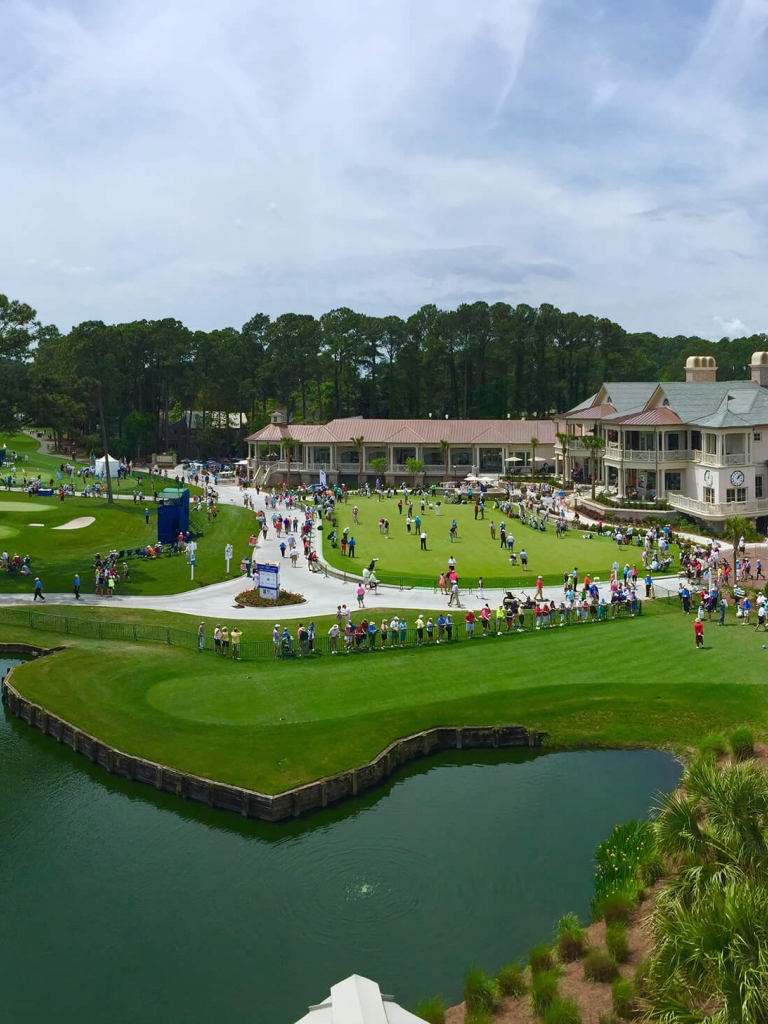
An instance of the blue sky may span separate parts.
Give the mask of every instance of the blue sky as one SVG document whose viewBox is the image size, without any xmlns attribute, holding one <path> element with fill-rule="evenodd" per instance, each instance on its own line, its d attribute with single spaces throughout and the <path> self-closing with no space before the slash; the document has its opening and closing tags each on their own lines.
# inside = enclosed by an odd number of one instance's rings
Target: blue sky
<svg viewBox="0 0 768 1024">
<path fill-rule="evenodd" d="M 119 0 L 5 0 L 0 7 L 4 57 L 0 72 L 0 195 L 0 291 L 35 305 L 42 319 L 65 328 L 84 319 L 124 320 L 176 316 L 195 329 L 241 324 L 256 312 L 321 312 L 344 304 L 370 314 L 408 314 L 429 301 L 447 309 L 465 301 L 550 302 L 564 309 L 610 317 L 630 329 L 717 337 L 767 330 L 763 293 L 767 274 L 768 78 L 765 53 L 768 0 L 471 0 L 282 0 Z"/>
</svg>

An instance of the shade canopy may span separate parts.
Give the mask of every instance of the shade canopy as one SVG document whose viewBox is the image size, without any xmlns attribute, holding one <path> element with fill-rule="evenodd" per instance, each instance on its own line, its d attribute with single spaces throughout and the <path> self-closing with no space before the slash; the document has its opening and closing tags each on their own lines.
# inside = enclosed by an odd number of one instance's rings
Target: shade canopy
<svg viewBox="0 0 768 1024">
<path fill-rule="evenodd" d="M 309 1012 L 295 1024 L 423 1024 L 422 1020 L 395 1003 L 392 996 L 382 995 L 377 983 L 361 976 L 352 975 L 331 988 L 329 998 L 322 1003 L 309 1008 Z"/>
<path fill-rule="evenodd" d="M 96 459 L 94 470 L 96 475 L 102 477 L 106 475 L 106 465 L 108 459 L 110 477 L 116 479 L 120 464 L 118 460 L 111 456 L 107 455 Z"/>
<path fill-rule="evenodd" d="M 505 461 L 515 463 L 522 462 L 523 460 L 522 458 L 513 455 L 506 458 Z"/>
</svg>

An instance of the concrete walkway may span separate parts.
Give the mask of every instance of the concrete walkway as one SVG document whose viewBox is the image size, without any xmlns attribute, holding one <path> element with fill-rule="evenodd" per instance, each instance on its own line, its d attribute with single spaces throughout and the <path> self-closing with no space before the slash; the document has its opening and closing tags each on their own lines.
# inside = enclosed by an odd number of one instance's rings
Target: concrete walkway
<svg viewBox="0 0 768 1024">
<path fill-rule="evenodd" d="M 275 608 L 241 608 L 233 603 L 235 596 L 252 585 L 244 573 L 229 581 L 173 595 L 149 596 L 131 596 L 118 592 L 111 598 L 87 594 L 82 595 L 79 604 L 183 613 L 201 617 L 280 621 L 280 617 L 288 619 L 334 614 L 339 605 L 345 604 L 357 609 L 357 582 L 343 582 L 320 572 L 310 573 L 303 555 L 299 556 L 297 569 L 292 568 L 289 557 L 281 557 L 278 538 L 271 526 L 266 541 L 260 537 L 254 552 L 255 559 L 264 562 L 279 562 L 281 567 L 281 587 L 300 593 L 307 599 L 305 604 Z M 406 611 L 412 614 L 425 613 L 448 607 L 448 598 L 435 590 L 424 588 L 400 589 L 381 585 L 377 593 L 365 592 L 365 609 Z M 492 609 L 498 608 L 506 591 L 498 590 L 485 590 L 483 599 L 474 591 L 461 594 L 461 608 L 471 607 L 477 612 L 487 599 Z M 236 484 L 219 481 L 219 504 L 243 505 L 243 495 Z M 38 610 L 61 605 L 70 606 L 76 603 L 72 593 L 45 593 L 46 603 L 34 602 Z M 32 607 L 33 603 L 31 594 L 0 595 L 0 605 Z M 537 574 L 530 572 L 530 585 L 515 589 L 516 596 L 534 595 Z M 545 598 L 562 600 L 563 586 L 544 587 Z M 351 561 L 350 569 L 361 572 L 365 564 L 363 560 Z M 250 492 L 258 509 L 264 507 L 264 498 Z M 322 558 L 321 535 L 314 531 L 318 552 Z M 608 596 L 608 584 L 601 581 L 600 590 Z M 676 578 L 672 574 L 668 579 L 676 585 Z M 638 587 L 638 596 L 645 591 Z"/>
</svg>

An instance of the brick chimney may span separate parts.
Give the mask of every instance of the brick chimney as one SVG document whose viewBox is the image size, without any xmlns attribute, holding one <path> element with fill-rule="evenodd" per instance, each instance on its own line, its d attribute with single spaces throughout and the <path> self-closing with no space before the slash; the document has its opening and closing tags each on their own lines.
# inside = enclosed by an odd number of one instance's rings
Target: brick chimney
<svg viewBox="0 0 768 1024">
<path fill-rule="evenodd" d="M 768 387 L 768 352 L 764 351 L 757 351 L 752 354 L 750 366 L 751 374 L 751 380 L 763 387 Z"/>
<path fill-rule="evenodd" d="M 712 382 L 716 381 L 717 373 L 717 366 L 714 358 L 710 356 L 691 356 L 687 358 L 685 366 L 686 382 Z"/>
</svg>

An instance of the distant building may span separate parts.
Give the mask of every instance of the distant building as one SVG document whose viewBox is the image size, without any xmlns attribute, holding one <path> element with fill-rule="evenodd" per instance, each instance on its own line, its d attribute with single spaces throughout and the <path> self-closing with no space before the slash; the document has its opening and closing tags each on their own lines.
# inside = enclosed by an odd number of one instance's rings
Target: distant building
<svg viewBox="0 0 768 1024">
<path fill-rule="evenodd" d="M 596 480 L 619 497 L 665 500 L 673 507 L 715 526 L 736 515 L 754 520 L 764 533 L 768 527 L 768 352 L 756 352 L 751 356 L 751 380 L 717 381 L 717 367 L 712 356 L 692 356 L 686 361 L 686 382 L 608 382 L 583 403 L 555 418 L 558 432 L 574 437 L 567 445 L 556 439 L 557 473 L 580 480 L 589 481 L 590 457 L 580 438 L 590 432 L 603 436 L 606 445 L 596 462 Z"/>
<path fill-rule="evenodd" d="M 228 431 L 235 436 L 247 429 L 247 419 L 243 414 L 218 411 L 185 410 L 180 418 L 169 423 L 168 428 L 168 447 L 175 451 L 180 459 L 191 459 L 215 457 L 221 454 L 229 454 L 224 443 Z M 220 431 L 222 444 L 215 446 L 218 450 L 208 451 L 207 439 L 203 438 L 203 446 L 199 442 L 201 431 L 211 430 Z"/>
<path fill-rule="evenodd" d="M 554 466 L 555 427 L 550 420 L 366 419 L 359 417 L 336 419 L 324 424 L 286 424 L 282 413 L 276 412 L 270 424 L 248 437 L 250 476 L 256 482 L 274 484 L 285 480 L 288 469 L 288 449 L 291 449 L 291 480 L 296 483 L 318 483 L 322 472 L 327 483 L 357 486 L 359 480 L 374 483 L 378 475 L 383 485 L 396 485 L 408 477 L 407 459 L 416 459 L 424 463 L 424 479 L 426 483 L 465 479 L 469 475 L 496 478 L 506 472 L 529 472 L 534 457 L 537 472 L 545 472 Z M 385 469 L 379 473 L 371 468 L 371 461 L 385 459 Z"/>
</svg>

